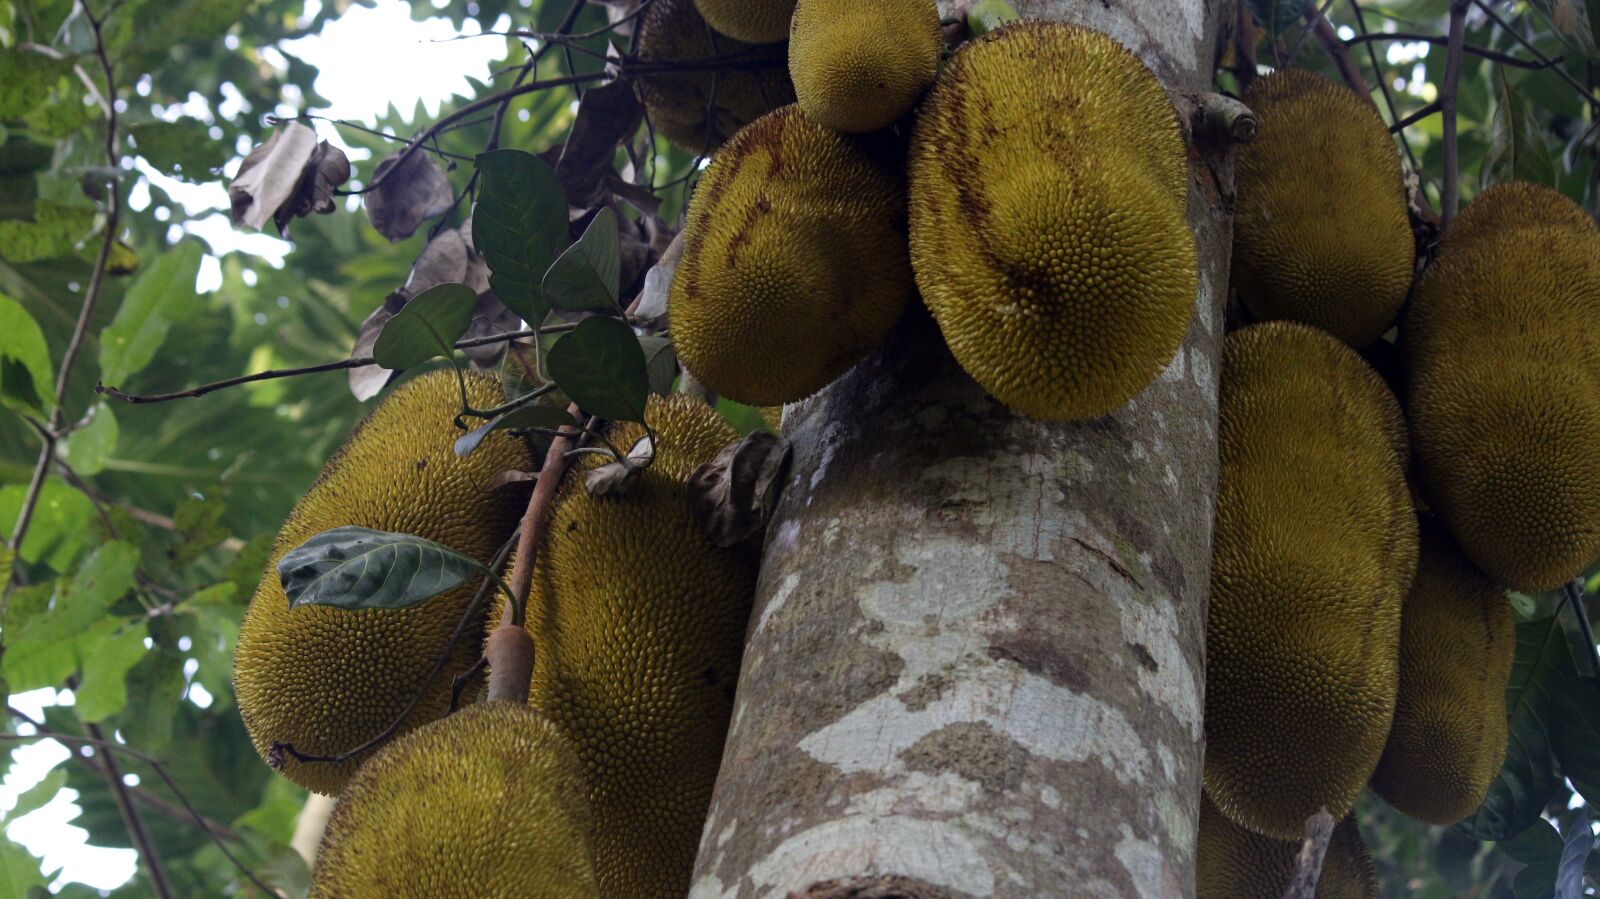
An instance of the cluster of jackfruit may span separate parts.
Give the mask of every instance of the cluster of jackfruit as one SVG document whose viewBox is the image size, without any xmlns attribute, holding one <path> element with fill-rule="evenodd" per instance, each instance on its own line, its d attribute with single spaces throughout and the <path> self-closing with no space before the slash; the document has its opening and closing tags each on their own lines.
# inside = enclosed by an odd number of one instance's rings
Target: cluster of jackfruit
<svg viewBox="0 0 1600 899">
<path fill-rule="evenodd" d="M 428 680 L 472 600 L 476 584 L 466 584 L 412 608 L 401 610 L 343 610 L 315 604 L 291 609 L 274 568 L 284 554 L 322 531 L 350 525 L 422 536 L 488 565 L 514 530 L 526 499 L 487 489 L 491 479 L 502 471 L 535 467 L 523 441 L 500 431 L 491 435 L 465 460 L 453 451 L 457 433 L 451 423 L 463 397 L 451 372 L 432 372 L 400 385 L 352 434 L 283 524 L 263 577 L 243 621 L 235 653 L 235 688 L 241 714 L 258 750 L 294 782 L 320 793 L 337 793 L 367 754 L 341 763 L 303 762 L 274 746 L 288 744 L 302 754 L 335 755 L 351 751 L 383 733 L 420 693 L 420 699 L 404 720 L 404 729 L 414 728 L 443 715 L 449 703 L 452 678 L 472 666 L 479 654 L 475 638 L 458 639 L 441 671 Z M 497 379 L 471 374 L 465 380 L 467 399 L 480 409 L 502 402 Z M 469 625 L 481 633 L 482 612 Z"/>
<path fill-rule="evenodd" d="M 1187 223 L 1188 157 L 1174 109 L 1156 78 L 1132 53 L 1104 34 L 1061 23 L 1019 22 L 964 45 L 938 72 L 942 36 L 932 0 L 897 0 L 871 4 L 802 0 L 793 9 L 789 64 L 799 102 L 748 125 L 715 155 L 690 204 L 668 316 L 683 364 L 709 388 L 749 404 L 776 404 L 804 399 L 857 363 L 888 335 L 913 291 L 919 291 L 958 363 L 995 398 L 1023 414 L 1055 421 L 1105 415 L 1128 401 L 1167 367 L 1188 331 L 1197 285 L 1195 242 Z M 902 120 L 926 91 L 908 128 L 872 133 Z M 719 28 L 714 3 L 702 0 L 700 10 Z M 754 16 L 765 4 L 738 4 Z"/>
<path fill-rule="evenodd" d="M 1427 501 L 1474 563 L 1501 584 L 1524 591 L 1550 590 L 1573 578 L 1600 554 L 1600 469 L 1600 335 L 1600 227 L 1573 202 L 1550 188 L 1512 182 L 1494 187 L 1474 199 L 1445 233 L 1439 253 L 1422 277 L 1400 332 L 1420 484 Z"/>
</svg>

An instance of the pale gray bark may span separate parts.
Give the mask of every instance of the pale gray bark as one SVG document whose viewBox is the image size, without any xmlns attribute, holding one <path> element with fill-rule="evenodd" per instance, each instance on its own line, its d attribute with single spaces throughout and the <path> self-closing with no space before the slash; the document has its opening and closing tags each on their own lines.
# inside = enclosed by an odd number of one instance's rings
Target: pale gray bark
<svg viewBox="0 0 1600 899">
<path fill-rule="evenodd" d="M 953 364 L 926 315 L 916 314 L 882 350 L 815 398 L 787 409 L 784 428 L 795 444 L 795 471 L 771 526 L 729 740 L 698 859 L 692 899 L 747 897 L 1187 897 L 1193 894 L 1193 852 L 1201 781 L 1203 654 L 1216 457 L 1216 385 L 1230 232 L 1216 180 L 1229 181 L 1226 161 L 1195 154 L 1190 210 L 1202 259 L 1195 315 L 1184 346 L 1162 377 L 1126 407 L 1102 419 L 1074 425 L 1043 424 L 1012 414 L 990 399 Z M 1180 102 L 1207 89 L 1225 0 L 1013 0 L 1025 15 L 1082 22 L 1112 35 L 1140 53 Z"/>
</svg>

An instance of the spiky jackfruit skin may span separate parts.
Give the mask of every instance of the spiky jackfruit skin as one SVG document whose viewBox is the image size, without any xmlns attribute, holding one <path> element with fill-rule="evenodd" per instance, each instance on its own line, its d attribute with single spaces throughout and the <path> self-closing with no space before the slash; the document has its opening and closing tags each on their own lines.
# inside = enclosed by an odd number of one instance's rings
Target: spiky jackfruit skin
<svg viewBox="0 0 1600 899">
<path fill-rule="evenodd" d="M 1296 857 L 1301 845 L 1300 839 L 1280 841 L 1251 832 L 1232 822 L 1203 794 L 1198 833 L 1196 863 L 1196 899 L 1274 899 L 1284 894 L 1296 867 Z M 1335 825 L 1315 892 L 1316 899 L 1378 899 L 1379 889 L 1375 867 L 1360 836 L 1354 814 Z"/>
<path fill-rule="evenodd" d="M 453 678 L 477 659 L 483 616 L 472 622 L 437 679 L 426 680 L 478 588 L 475 580 L 406 610 L 342 610 L 318 605 L 290 609 L 275 568 L 282 555 L 323 530 L 349 525 L 413 534 L 441 543 L 486 565 L 513 531 L 526 497 L 488 491 L 485 486 L 501 471 L 533 467 L 522 439 L 494 433 L 467 459 L 457 457 L 452 447 L 459 433 L 451 423 L 462 401 L 453 372 L 424 374 L 398 387 L 355 429 L 284 523 L 242 624 L 235 652 L 234 680 L 240 712 L 258 750 L 266 758 L 275 742 L 291 743 L 301 753 L 329 755 L 348 751 L 386 730 L 421 690 L 424 696 L 404 723 L 407 730 L 437 718 L 447 710 Z M 289 757 L 280 773 L 301 786 L 323 794 L 336 794 L 366 755 L 341 763 L 301 763 Z M 469 374 L 466 395 L 480 409 L 501 403 L 497 379 Z"/>
<path fill-rule="evenodd" d="M 1240 148 L 1237 167 L 1232 279 L 1241 300 L 1260 320 L 1286 319 L 1314 325 L 1359 348 L 1381 337 L 1397 316 L 1412 284 L 1415 254 L 1400 161 L 1392 139 L 1373 105 L 1345 87 L 1304 69 L 1281 70 L 1253 82 L 1243 98 L 1259 118 L 1257 139 Z"/>
<path fill-rule="evenodd" d="M 646 415 L 657 435 L 655 460 L 626 495 L 592 498 L 583 486 L 585 472 L 601 463 L 589 455 L 568 475 L 554 504 L 547 537 L 537 562 L 526 615 L 537 649 L 530 705 L 563 727 L 582 758 L 596 818 L 596 863 L 603 895 L 637 899 L 679 899 L 686 894 L 731 711 L 759 558 L 752 549 L 718 549 L 700 532 L 688 505 L 685 481 L 698 466 L 711 460 L 738 435 L 710 407 L 687 396 L 653 397 Z M 625 451 L 645 434 L 639 425 L 612 425 L 608 440 Z"/>
<path fill-rule="evenodd" d="M 574 749 L 553 723 L 523 705 L 495 700 L 470 706 L 394 740 L 359 769 L 340 798 L 319 848 L 310 899 L 477 899 L 481 897 L 538 897 L 542 899 L 599 899 L 593 863 L 593 823 L 582 766 Z"/>
<path fill-rule="evenodd" d="M 1550 188 L 1514 183 L 1491 187 L 1468 206 L 1446 232 L 1438 256 L 1421 278 L 1401 334 L 1408 375 L 1408 397 L 1420 484 L 1429 503 L 1473 563 L 1494 580 L 1512 588 L 1532 592 L 1554 589 L 1600 558 L 1600 455 L 1592 450 L 1600 438 L 1600 296 L 1600 228 L 1571 201 Z"/>
<path fill-rule="evenodd" d="M 827 127 L 846 132 L 864 132 L 882 129 L 904 117 L 935 78 L 943 42 L 938 9 L 933 0 L 879 0 L 873 3 L 860 3 L 855 0 L 799 0 L 791 25 L 789 67 L 799 106 L 807 116 Z"/>
<path fill-rule="evenodd" d="M 790 21 L 796 10 L 797 0 L 693 0 L 700 12 L 715 30 L 736 39 L 754 43 L 783 41 L 790 31 Z"/>
<path fill-rule="evenodd" d="M 644 63 L 667 63 L 739 56 L 740 64 L 717 70 L 672 72 L 638 78 L 639 92 L 655 130 L 677 146 L 693 153 L 709 154 L 745 125 L 769 111 L 794 101 L 794 89 L 787 73 L 785 44 L 751 44 L 723 35 L 713 34 L 691 0 L 656 0 L 645 11 L 639 33 L 638 55 Z"/>
<path fill-rule="evenodd" d="M 818 391 L 856 363 L 885 338 L 915 294 L 906 242 L 904 169 L 900 153 L 887 142 L 841 134 L 811 121 L 792 104 L 751 123 L 718 152 L 697 188 L 686 215 L 684 251 L 669 294 L 669 318 L 678 354 L 685 367 L 710 388 L 743 404 L 766 406 L 796 401 Z"/>
<path fill-rule="evenodd" d="M 1437 525 L 1424 524 L 1417 577 L 1403 610 L 1398 703 L 1389 740 L 1371 783 L 1373 789 L 1400 812 L 1433 824 L 1449 826 L 1477 810 L 1505 759 L 1508 737 L 1505 692 L 1516 650 L 1514 616 L 1505 592 L 1472 565 Z"/>
<path fill-rule="evenodd" d="M 1397 402 L 1378 377 L 1353 350 L 1324 332 L 1288 322 L 1271 322 L 1234 332 L 1225 341 L 1220 396 L 1220 464 L 1207 640 L 1205 789 L 1228 816 L 1248 829 L 1283 840 L 1301 837 L 1306 818 L 1324 806 L 1336 817 L 1349 812 L 1378 762 L 1388 735 L 1397 695 L 1401 607 L 1416 569 L 1417 527 L 1395 439 L 1403 427 Z"/>
<path fill-rule="evenodd" d="M 1046 420 L 1080 420 L 1109 413 L 1145 388 L 1169 363 L 1187 332 L 1197 286 L 1195 238 L 1186 221 L 1188 180 L 1186 151 L 1171 104 L 1157 80 L 1134 55 L 1103 34 L 1066 24 L 1027 22 L 1004 27 L 964 46 L 947 64 L 918 114 L 910 156 L 910 237 L 915 280 L 956 359 L 990 394 L 1019 413 Z"/>
</svg>

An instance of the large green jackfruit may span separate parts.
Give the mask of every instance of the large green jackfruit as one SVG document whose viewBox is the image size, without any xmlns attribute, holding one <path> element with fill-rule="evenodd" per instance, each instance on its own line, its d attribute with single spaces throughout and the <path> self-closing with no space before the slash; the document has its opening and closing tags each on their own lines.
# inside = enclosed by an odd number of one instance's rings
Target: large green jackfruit
<svg viewBox="0 0 1600 899">
<path fill-rule="evenodd" d="M 1290 319 L 1323 328 L 1353 346 L 1365 346 L 1380 337 L 1396 319 L 1412 283 L 1415 254 L 1399 155 L 1384 123 L 1370 102 L 1341 85 L 1304 69 L 1281 70 L 1254 82 L 1243 97 L 1260 120 L 1257 138 L 1239 149 L 1232 278 L 1242 302 L 1260 319 Z"/>
<path fill-rule="evenodd" d="M 1202 796 L 1196 856 L 1197 881 L 1196 899 L 1276 899 L 1284 895 L 1296 867 L 1296 858 L 1302 842 L 1298 839 L 1282 841 L 1256 834 L 1231 822 L 1207 796 Z M 1375 868 L 1352 814 L 1336 825 L 1325 856 L 1315 895 L 1316 899 L 1378 899 L 1379 889 Z"/>
<path fill-rule="evenodd" d="M 933 0 L 879 0 L 870 4 L 851 0 L 800 0 L 795 10 L 791 34 L 789 66 L 799 106 L 812 120 L 839 131 L 864 132 L 887 127 L 908 113 L 935 77 L 943 44 L 939 12 Z"/>
<path fill-rule="evenodd" d="M 950 60 L 919 111 L 911 148 L 909 200 L 912 262 L 918 286 L 957 361 L 991 395 L 1021 413 L 1048 420 L 1088 419 L 1111 412 L 1145 388 L 1170 362 L 1187 332 L 1197 288 L 1195 241 L 1186 219 L 1188 160 L 1175 113 L 1160 83 L 1133 54 L 1105 34 L 1061 23 L 1012 24 L 966 45 Z"/>
<path fill-rule="evenodd" d="M 754 43 L 781 41 L 789 34 L 791 18 L 794 14 L 797 0 L 694 0 L 699 10 L 715 30 L 738 39 Z"/>
<path fill-rule="evenodd" d="M 679 359 L 706 386 L 743 404 L 771 405 L 797 401 L 821 389 L 857 362 L 885 338 L 915 293 L 906 243 L 904 170 L 899 152 L 882 141 L 837 133 L 806 118 L 796 106 L 787 106 L 747 126 L 716 154 L 691 200 L 684 229 L 684 251 L 671 287 L 669 317 Z"/>
<path fill-rule="evenodd" d="M 771 110 L 794 101 L 794 90 L 786 69 L 786 47 L 782 44 L 753 44 L 713 33 L 691 0 L 655 0 L 644 12 L 639 34 L 638 53 L 641 63 L 667 64 L 730 57 L 728 65 L 713 70 L 677 71 L 639 77 L 639 91 L 655 130 L 676 145 L 692 153 L 709 154 L 741 128 Z"/>
<path fill-rule="evenodd" d="M 1514 615 L 1504 591 L 1475 568 L 1436 524 L 1423 526 L 1417 577 L 1403 609 L 1398 703 L 1387 746 L 1372 779 L 1373 790 L 1401 812 L 1433 824 L 1449 826 L 1477 810 L 1504 761 L 1508 743 L 1506 688 L 1516 651 Z"/>
<path fill-rule="evenodd" d="M 710 407 L 687 396 L 653 397 L 646 413 L 656 436 L 654 462 L 625 495 L 594 497 L 584 488 L 585 474 L 600 462 L 590 455 L 567 477 L 557 498 L 536 566 L 527 612 L 527 626 L 537 645 L 530 705 L 556 722 L 568 734 L 583 761 L 596 820 L 596 863 L 603 895 L 635 899 L 681 899 L 686 894 L 731 712 L 758 561 L 753 549 L 718 549 L 702 534 L 689 507 L 685 481 L 698 466 L 711 460 L 738 435 Z M 625 452 L 645 435 L 640 425 L 611 425 L 607 439 Z"/>
<path fill-rule="evenodd" d="M 1600 555 L 1600 426 L 1600 230 L 1571 200 L 1553 190 L 1524 183 L 1494 186 L 1474 200 L 1449 227 L 1437 257 L 1421 278 L 1400 335 L 1408 372 L 1408 404 L 1420 483 L 1430 507 L 1442 520 L 1468 557 L 1494 581 L 1529 592 L 1553 589 L 1581 572 Z"/>
<path fill-rule="evenodd" d="M 399 386 L 357 427 L 284 523 L 242 625 L 235 653 L 235 687 L 242 717 L 259 752 L 270 758 L 274 743 L 288 743 L 301 753 L 331 755 L 351 750 L 386 730 L 420 692 L 423 698 L 404 722 L 407 730 L 437 718 L 448 708 L 452 677 L 470 667 L 478 656 L 482 624 L 481 613 L 453 650 L 443 671 L 431 682 L 427 679 L 478 588 L 476 579 L 406 610 L 342 610 L 321 605 L 290 609 L 274 567 L 284 554 L 319 532 L 348 524 L 430 538 L 487 565 L 514 529 L 526 498 L 511 492 L 490 493 L 486 485 L 501 471 L 534 467 L 523 441 L 501 432 L 490 435 L 468 459 L 459 458 L 452 447 L 459 434 L 452 422 L 462 400 L 452 371 L 428 373 Z M 301 762 L 286 756 L 281 774 L 318 793 L 337 793 L 363 757 L 340 763 Z M 474 374 L 466 380 L 468 400 L 481 409 L 501 402 L 497 379 Z"/>
<path fill-rule="evenodd" d="M 1323 331 L 1287 322 L 1271 322 L 1234 332 L 1225 341 L 1220 396 L 1220 464 L 1207 640 L 1205 785 L 1208 793 L 1233 821 L 1278 840 L 1299 838 L 1307 818 L 1323 806 L 1338 818 L 1349 812 L 1378 762 L 1389 732 L 1397 695 L 1401 607 L 1416 570 L 1417 526 L 1397 446 L 1404 429 L 1398 404 L 1377 375 L 1351 349 Z"/>
<path fill-rule="evenodd" d="M 593 821 L 581 764 L 571 744 L 550 721 L 522 705 L 491 700 L 426 725 L 388 744 L 360 768 L 339 799 L 317 856 L 310 899 L 476 899 L 490 897 L 553 899 L 599 899 L 593 860 Z"/>
</svg>

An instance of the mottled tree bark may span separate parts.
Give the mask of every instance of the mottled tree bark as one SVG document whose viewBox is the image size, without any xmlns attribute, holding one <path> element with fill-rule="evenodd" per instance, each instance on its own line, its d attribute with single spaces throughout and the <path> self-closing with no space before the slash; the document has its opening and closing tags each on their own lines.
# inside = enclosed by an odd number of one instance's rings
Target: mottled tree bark
<svg viewBox="0 0 1600 899">
<path fill-rule="evenodd" d="M 1216 458 L 1216 386 L 1230 228 L 1223 198 L 1231 188 L 1228 161 L 1198 150 L 1191 155 L 1191 218 L 1200 246 L 1200 286 L 1188 340 L 1164 374 L 1135 400 L 1108 417 L 1074 425 L 1047 424 L 1021 418 L 995 403 L 953 364 L 927 314 L 914 314 L 882 350 L 813 399 L 787 409 L 784 428 L 795 444 L 795 469 L 771 526 L 731 731 L 700 851 L 692 899 L 747 897 L 1187 897 L 1193 895 L 1194 843 L 1201 781 L 1203 654 Z M 1013 0 L 1024 15 L 1083 22 L 1131 46 L 1159 74 L 1185 116 L 1209 84 L 1220 23 L 1233 12 L 1226 0 Z"/>
</svg>

